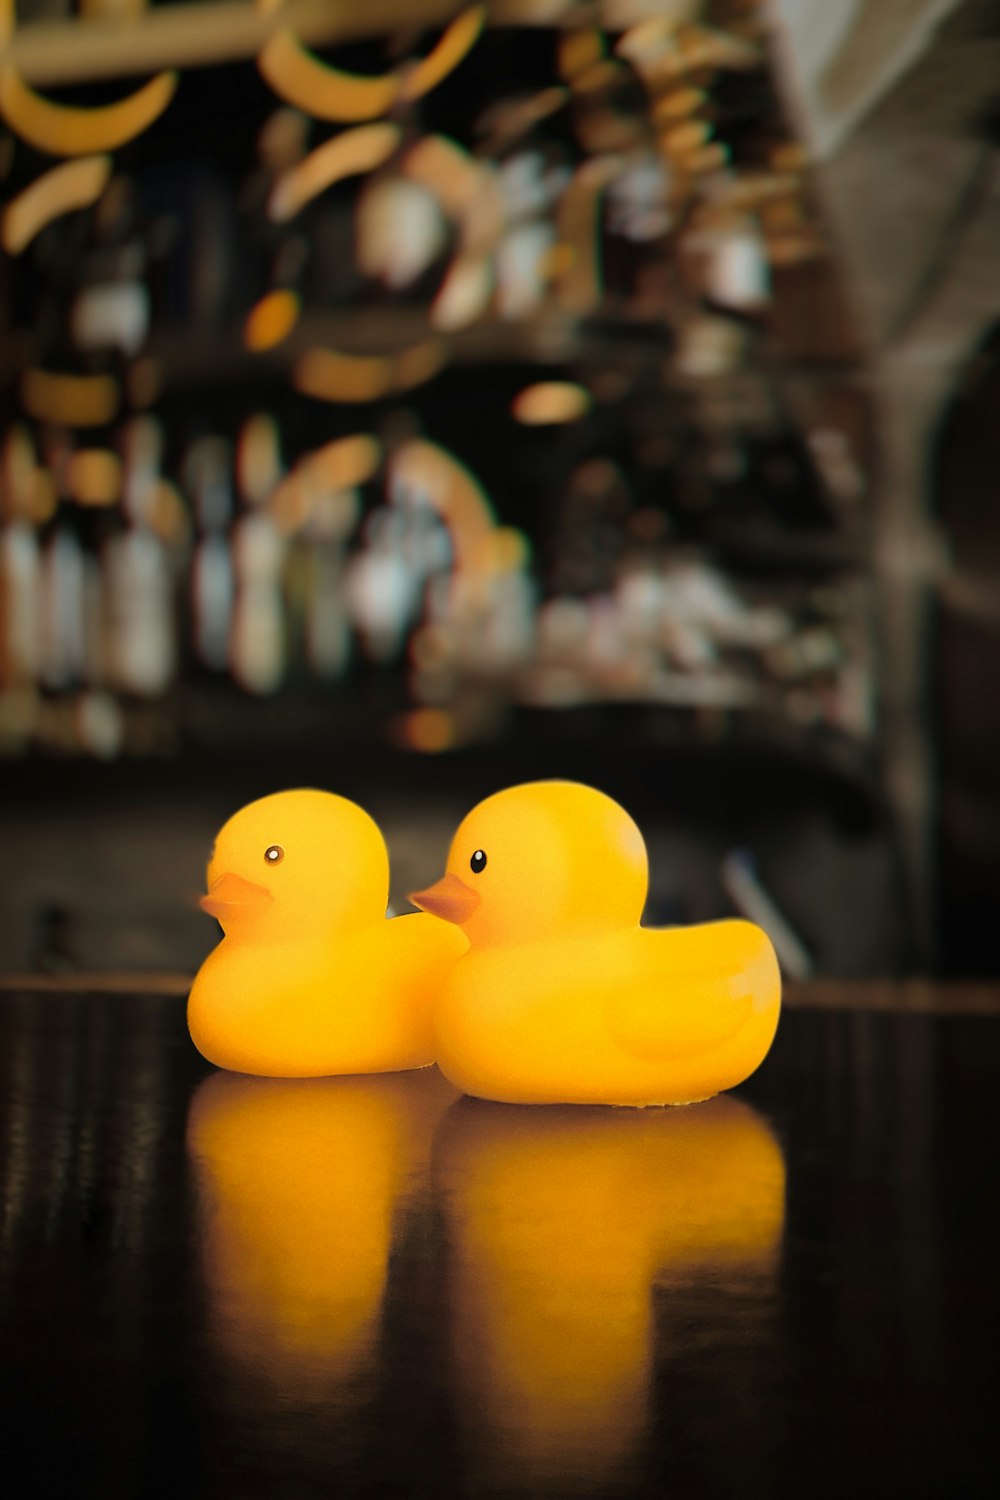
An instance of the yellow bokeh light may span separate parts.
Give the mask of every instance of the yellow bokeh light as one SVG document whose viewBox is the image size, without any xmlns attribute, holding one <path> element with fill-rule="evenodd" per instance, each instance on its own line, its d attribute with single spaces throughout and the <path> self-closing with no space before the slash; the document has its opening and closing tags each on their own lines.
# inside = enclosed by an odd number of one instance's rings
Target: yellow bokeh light
<svg viewBox="0 0 1000 1500">
<path fill-rule="evenodd" d="M 372 171 L 384 163 L 398 146 L 401 136 L 399 127 L 386 121 L 347 130 L 321 145 L 302 161 L 285 172 L 275 185 L 268 207 L 269 217 L 276 222 L 283 222 L 293 217 L 313 198 L 335 183 L 349 176 Z"/>
<path fill-rule="evenodd" d="M 244 342 L 248 350 L 260 352 L 276 346 L 288 337 L 298 321 L 301 305 L 298 293 L 284 289 L 279 289 L 266 294 L 251 310 L 244 326 Z"/>
<path fill-rule="evenodd" d="M 88 108 L 57 105 L 37 93 L 24 82 L 9 61 L 0 71 L 0 107 L 8 124 L 27 143 L 49 154 L 63 156 L 82 156 L 116 149 L 146 130 L 166 109 L 176 89 L 179 75 L 172 71 L 162 72 L 130 96 L 113 104 Z"/>
<path fill-rule="evenodd" d="M 446 215 L 454 219 L 461 219 L 479 199 L 482 189 L 482 167 L 461 145 L 449 137 L 435 134 L 422 137 L 406 155 L 403 165 L 405 175 L 425 188 L 434 195 Z"/>
<path fill-rule="evenodd" d="M 305 48 L 290 29 L 284 28 L 273 32 L 258 56 L 258 67 L 265 80 L 278 96 L 305 113 L 324 120 L 348 123 L 375 119 L 387 112 L 396 98 L 399 85 L 395 74 L 366 77 L 330 67 Z"/>
<path fill-rule="evenodd" d="M 668 125 L 674 121 L 681 120 L 692 114 L 706 103 L 707 97 L 703 89 L 692 87 L 681 87 L 671 91 L 656 101 L 652 111 L 654 122 Z"/>
<path fill-rule="evenodd" d="M 729 162 L 730 154 L 728 146 L 721 142 L 709 142 L 683 158 L 681 165 L 687 170 L 697 175 L 719 170 Z"/>
<path fill-rule="evenodd" d="M 386 356 L 355 356 L 328 349 L 313 349 L 305 352 L 297 361 L 293 373 L 293 381 L 299 391 L 314 398 L 339 403 L 360 403 L 374 400 L 388 392 L 392 384 L 392 364 Z"/>
<path fill-rule="evenodd" d="M 712 127 L 708 122 L 701 120 L 688 120 L 667 130 L 661 138 L 661 144 L 672 156 L 684 156 L 698 149 L 708 141 L 712 133 Z"/>
<path fill-rule="evenodd" d="M 615 84 L 621 76 L 621 66 L 612 60 L 603 59 L 575 76 L 571 85 L 574 92 L 580 94 L 594 93 Z"/>
<path fill-rule="evenodd" d="M 493 571 L 499 574 L 512 573 L 526 567 L 530 559 L 530 543 L 524 533 L 513 527 L 499 527 L 492 533 L 491 542 L 492 555 L 491 562 Z"/>
<path fill-rule="evenodd" d="M 381 445 L 369 434 L 360 434 L 331 442 L 308 456 L 305 462 L 310 477 L 316 476 L 328 489 L 337 491 L 353 488 L 368 481 L 378 469 L 382 455 Z"/>
<path fill-rule="evenodd" d="M 396 390 L 405 391 L 416 388 L 433 378 L 444 366 L 447 360 L 447 348 L 440 340 L 432 339 L 421 342 L 400 353 L 394 361 L 393 376 L 393 385 Z"/>
<path fill-rule="evenodd" d="M 444 709 L 425 707 L 413 711 L 405 716 L 403 724 L 403 739 L 408 748 L 424 753 L 441 753 L 454 745 L 454 720 L 452 715 Z"/>
<path fill-rule="evenodd" d="M 81 376 L 50 372 L 34 367 L 24 370 L 20 384 L 21 400 L 28 414 L 39 421 L 75 427 L 102 426 L 112 421 L 118 411 L 119 397 L 117 384 L 111 376 Z"/>
<path fill-rule="evenodd" d="M 444 331 L 452 331 L 470 325 L 486 311 L 492 295 L 494 283 L 492 260 L 487 256 L 467 254 L 457 256 L 453 261 L 431 307 L 430 320 L 434 328 Z"/>
<path fill-rule="evenodd" d="M 401 97 L 407 100 L 415 100 L 435 88 L 458 66 L 479 39 L 486 21 L 486 6 L 473 6 L 463 12 L 451 23 L 430 53 L 412 69 L 401 86 Z"/>
<path fill-rule="evenodd" d="M 79 451 L 72 455 L 68 467 L 67 483 L 70 495 L 78 504 L 88 507 L 100 507 L 115 504 L 122 494 L 122 469 L 121 462 L 117 455 L 109 450 L 94 449 Z"/>
<path fill-rule="evenodd" d="M 181 542 L 187 538 L 191 529 L 190 517 L 180 493 L 172 483 L 161 479 L 156 486 L 149 509 L 149 523 L 153 531 L 169 544 Z"/>
<path fill-rule="evenodd" d="M 396 450 L 392 460 L 392 482 L 404 489 L 422 496 L 441 516 L 448 526 L 452 538 L 456 572 L 477 574 L 485 538 L 494 530 L 494 516 L 488 499 L 479 481 L 447 450 L 436 444 L 421 440 L 411 440 Z"/>
<path fill-rule="evenodd" d="M 290 537 L 306 523 L 309 513 L 309 495 L 307 487 L 300 472 L 294 471 L 275 488 L 268 502 L 268 513 L 283 534 Z"/>
<path fill-rule="evenodd" d="M 450 640 L 447 632 L 438 626 L 426 625 L 414 632 L 410 641 L 410 655 L 413 665 L 420 671 L 431 671 L 441 668 L 448 660 L 451 654 Z"/>
<path fill-rule="evenodd" d="M 543 425 L 572 422 L 581 419 L 591 408 L 590 394 L 581 386 L 568 382 L 539 382 L 523 389 L 512 403 L 512 413 L 516 420 L 525 425 Z"/>
<path fill-rule="evenodd" d="M 90 205 L 101 195 L 108 181 L 112 166 L 111 157 L 102 154 L 83 158 L 54 167 L 33 182 L 8 204 L 3 216 L 2 229 L 3 248 L 10 255 L 19 255 L 46 225 L 61 215 Z"/>
<path fill-rule="evenodd" d="M 603 59 L 605 54 L 605 44 L 603 34 L 597 28 L 589 27 L 566 31 L 559 37 L 557 45 L 557 60 L 559 75 L 565 80 L 571 80 Z"/>
<path fill-rule="evenodd" d="M 591 159 L 578 168 L 560 200 L 557 225 L 560 242 L 571 249 L 572 257 L 557 281 L 558 299 L 565 310 L 579 316 L 585 315 L 598 305 L 602 294 L 600 248 L 601 226 L 601 194 L 615 178 L 619 169 L 615 159 Z"/>
<path fill-rule="evenodd" d="M 274 416 L 265 412 L 255 412 L 244 421 L 236 445 L 235 468 L 240 494 L 247 503 L 257 505 L 265 500 L 281 477 L 281 441 L 279 428 Z"/>
<path fill-rule="evenodd" d="M 46 468 L 38 467 L 35 471 L 26 510 L 27 517 L 36 525 L 40 526 L 46 523 L 55 513 L 58 503 L 58 497 L 52 476 Z"/>
<path fill-rule="evenodd" d="M 128 397 L 134 407 L 142 409 L 151 406 L 159 396 L 162 382 L 162 373 L 159 363 L 150 356 L 139 357 L 128 371 L 127 380 Z"/>
</svg>

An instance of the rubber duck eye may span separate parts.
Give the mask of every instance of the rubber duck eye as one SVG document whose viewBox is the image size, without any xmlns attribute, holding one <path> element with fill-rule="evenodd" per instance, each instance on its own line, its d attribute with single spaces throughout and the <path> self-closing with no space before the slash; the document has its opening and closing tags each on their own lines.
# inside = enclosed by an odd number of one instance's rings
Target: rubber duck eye
<svg viewBox="0 0 1000 1500">
<path fill-rule="evenodd" d="M 273 866 L 278 864 L 284 859 L 284 851 L 281 846 L 275 844 L 267 848 L 264 855 L 265 861 L 268 865 Z"/>
<path fill-rule="evenodd" d="M 487 856 L 484 850 L 479 849 L 473 853 L 470 862 L 470 867 L 474 874 L 479 874 L 486 867 L 487 861 Z"/>
</svg>

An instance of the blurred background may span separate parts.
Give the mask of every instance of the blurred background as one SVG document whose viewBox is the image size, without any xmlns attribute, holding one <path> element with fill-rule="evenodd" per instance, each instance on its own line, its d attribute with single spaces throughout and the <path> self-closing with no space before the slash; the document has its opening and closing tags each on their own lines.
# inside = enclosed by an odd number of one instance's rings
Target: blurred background
<svg viewBox="0 0 1000 1500">
<path fill-rule="evenodd" d="M 1000 4 L 993 0 L 510 0 L 463 9 L 437 0 L 23 0 L 0 3 L 0 810 L 4 849 L 0 968 L 8 972 L 192 971 L 218 935 L 196 904 L 214 831 L 245 800 L 288 785 L 319 785 L 356 798 L 383 824 L 393 855 L 393 906 L 441 871 L 454 824 L 479 797 L 514 781 L 555 774 L 590 781 L 623 801 L 645 830 L 653 864 L 647 921 L 664 924 L 743 912 L 772 932 L 787 975 L 992 974 L 1000 968 L 1000 725 Z"/>
</svg>

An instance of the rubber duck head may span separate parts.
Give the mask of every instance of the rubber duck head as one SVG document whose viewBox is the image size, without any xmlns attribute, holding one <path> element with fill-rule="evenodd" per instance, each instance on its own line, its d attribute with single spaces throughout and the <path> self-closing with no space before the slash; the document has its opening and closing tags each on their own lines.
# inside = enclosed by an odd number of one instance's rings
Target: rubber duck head
<svg viewBox="0 0 1000 1500">
<path fill-rule="evenodd" d="M 642 834 L 628 813 L 610 797 L 586 785 L 560 781 L 543 781 L 515 786 L 485 799 L 466 816 L 453 838 L 443 879 L 409 898 L 423 910 L 459 924 L 473 946 L 490 946 L 627 928 L 639 923 L 648 888 L 648 862 Z"/>
<path fill-rule="evenodd" d="M 220 830 L 207 871 L 207 893 L 199 901 L 203 909 L 218 920 L 227 935 L 288 941 L 327 930 L 362 927 L 385 918 L 390 871 L 385 843 L 377 824 L 356 804 L 332 793 L 298 788 L 269 795 L 242 808 Z"/>
</svg>

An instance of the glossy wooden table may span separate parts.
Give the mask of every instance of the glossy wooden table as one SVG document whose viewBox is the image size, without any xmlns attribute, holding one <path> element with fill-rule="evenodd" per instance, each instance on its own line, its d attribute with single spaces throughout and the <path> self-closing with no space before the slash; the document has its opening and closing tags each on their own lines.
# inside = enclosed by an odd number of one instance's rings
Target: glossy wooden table
<svg viewBox="0 0 1000 1500">
<path fill-rule="evenodd" d="M 993 991 L 820 987 L 794 995 L 764 1069 L 733 1096 L 678 1111 L 535 1110 L 461 1101 L 436 1073 L 308 1083 L 264 1083 L 212 1072 L 188 1044 L 182 1002 L 168 978 L 141 993 L 10 986 L 0 993 L 3 1221 L 0 1260 L 3 1463 L 16 1495 L 179 1497 L 508 1496 L 996 1496 L 1000 1482 L 1000 1428 L 996 1416 L 999 999 Z"/>
</svg>

